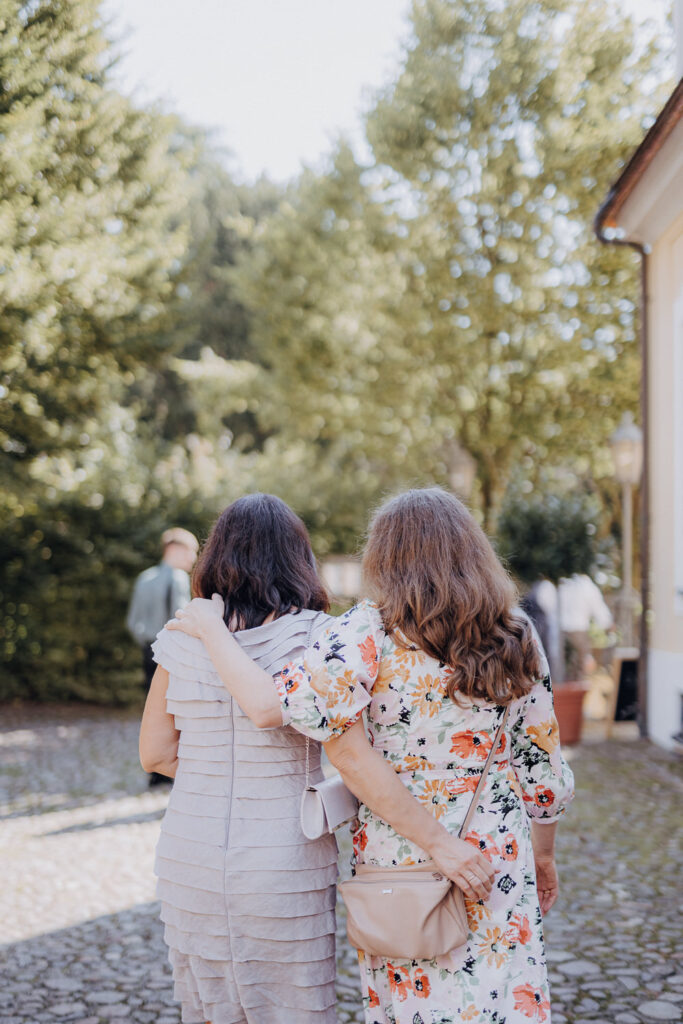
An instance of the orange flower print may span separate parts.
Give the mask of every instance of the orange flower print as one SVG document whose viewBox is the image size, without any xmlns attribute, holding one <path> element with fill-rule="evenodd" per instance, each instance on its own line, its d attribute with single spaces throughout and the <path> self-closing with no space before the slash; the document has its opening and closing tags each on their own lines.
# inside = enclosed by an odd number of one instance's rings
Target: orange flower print
<svg viewBox="0 0 683 1024">
<path fill-rule="evenodd" d="M 507 958 L 507 954 L 508 946 L 503 933 L 499 927 L 488 928 L 482 941 L 480 941 L 478 947 L 480 955 L 485 957 L 488 966 L 500 969 L 504 964 Z"/>
<path fill-rule="evenodd" d="M 548 1012 L 550 1009 L 550 1001 L 544 997 L 543 993 L 529 984 L 516 987 L 512 990 L 515 998 L 515 1009 L 521 1011 L 524 1015 L 533 1020 L 539 1022 L 544 1022 L 548 1017 Z"/>
<path fill-rule="evenodd" d="M 523 945 L 527 945 L 531 941 L 533 934 L 530 925 L 528 917 L 524 916 L 518 923 L 518 942 Z"/>
<path fill-rule="evenodd" d="M 373 989 L 369 987 L 368 990 L 368 1004 L 369 1008 L 378 1007 L 380 1003 L 378 994 Z"/>
<path fill-rule="evenodd" d="M 521 917 L 517 914 L 511 918 L 505 935 L 506 941 L 509 945 L 514 945 L 519 944 L 523 946 L 528 945 L 533 937 L 533 933 L 529 921 L 528 916 Z"/>
<path fill-rule="evenodd" d="M 461 758 L 475 757 L 483 761 L 487 757 L 492 745 L 492 739 L 487 732 L 475 732 L 471 730 L 462 732 L 451 735 L 452 744 L 449 752 L 458 754 Z"/>
<path fill-rule="evenodd" d="M 282 672 L 281 677 L 283 686 L 286 694 L 294 693 L 298 689 L 301 677 L 301 672 L 297 670 L 294 666 L 287 666 Z"/>
<path fill-rule="evenodd" d="M 439 713 L 445 690 L 443 683 L 439 678 L 429 674 L 420 676 L 411 696 L 411 703 L 413 708 L 417 708 L 421 717 L 436 717 Z"/>
<path fill-rule="evenodd" d="M 342 712 L 334 715 L 327 715 L 327 727 L 332 735 L 341 735 L 355 721 L 357 716 L 350 716 Z"/>
<path fill-rule="evenodd" d="M 413 669 L 415 669 L 425 657 L 422 652 L 416 649 L 402 648 L 395 649 L 387 660 L 391 672 L 395 682 L 397 680 L 405 684 L 409 683 Z M 381 662 L 384 663 L 384 657 Z"/>
<path fill-rule="evenodd" d="M 368 636 L 359 646 L 359 650 L 364 664 L 368 671 L 373 671 L 376 665 L 378 656 L 375 642 L 373 636 Z"/>
<path fill-rule="evenodd" d="M 465 897 L 465 904 L 469 928 L 472 932 L 476 931 L 477 927 L 483 920 L 488 920 L 491 916 L 491 911 L 482 900 L 471 900 Z"/>
<path fill-rule="evenodd" d="M 353 839 L 353 849 L 356 856 L 358 858 L 361 852 L 366 849 L 368 841 L 367 828 L 367 824 L 363 824 L 354 834 Z"/>
<path fill-rule="evenodd" d="M 559 729 L 556 717 L 553 715 L 550 720 L 542 722 L 539 725 L 527 727 L 526 733 L 531 739 L 533 744 L 548 754 L 553 754 L 559 743 Z"/>
<path fill-rule="evenodd" d="M 342 703 L 353 703 L 356 684 L 356 677 L 351 669 L 346 669 L 344 672 L 332 679 L 328 677 L 328 684 L 325 696 L 327 703 L 331 706 Z"/>
<path fill-rule="evenodd" d="M 326 696 L 330 685 L 330 677 L 325 667 L 318 667 L 313 669 L 310 675 L 310 685 L 314 692 L 322 696 Z"/>
<path fill-rule="evenodd" d="M 415 995 L 419 998 L 428 998 L 430 994 L 430 983 L 427 974 L 422 969 L 417 968 L 415 973 L 414 988 Z"/>
<path fill-rule="evenodd" d="M 391 656 L 395 664 L 409 668 L 416 667 L 424 656 L 422 652 L 416 648 L 412 647 L 397 647 L 393 652 Z"/>
<path fill-rule="evenodd" d="M 507 861 L 513 861 L 517 859 L 518 853 L 518 844 L 516 838 L 509 833 L 503 840 L 499 848 L 499 851 L 502 858 Z"/>
<path fill-rule="evenodd" d="M 469 831 L 465 837 L 465 840 L 478 848 L 483 855 L 491 862 L 492 856 L 500 852 L 489 836 L 484 836 L 474 831 Z"/>
<path fill-rule="evenodd" d="M 423 791 L 419 793 L 419 799 L 424 803 L 428 804 L 431 812 L 437 819 L 441 818 L 446 812 L 448 804 L 449 794 L 447 783 L 443 780 L 427 780 L 424 784 Z"/>
<path fill-rule="evenodd" d="M 525 799 L 521 786 L 514 771 L 510 769 L 507 774 L 507 780 L 513 793 L 515 794 L 520 801 Z"/>
<path fill-rule="evenodd" d="M 373 695 L 386 692 L 390 690 L 391 684 L 396 682 L 396 676 L 394 670 L 391 665 L 391 658 L 382 658 L 379 664 L 379 668 L 373 689 Z"/>
<path fill-rule="evenodd" d="M 474 1004 L 470 1004 L 460 1015 L 463 1021 L 469 1021 L 473 1020 L 477 1017 L 479 1012 Z"/>
<path fill-rule="evenodd" d="M 540 785 L 536 787 L 534 795 L 534 802 L 539 806 L 544 807 L 552 805 L 554 802 L 554 795 L 553 791 Z"/>
<path fill-rule="evenodd" d="M 459 778 L 448 780 L 448 790 L 451 795 L 457 795 L 468 792 L 473 793 L 476 789 L 480 777 L 475 775 L 473 776 L 466 776 Z"/>
<path fill-rule="evenodd" d="M 405 755 L 399 765 L 396 766 L 398 771 L 405 772 L 412 772 L 433 770 L 434 765 L 423 756 L 415 755 Z"/>
<path fill-rule="evenodd" d="M 397 995 L 399 1000 L 402 1001 L 406 999 L 412 990 L 412 986 L 407 968 L 396 967 L 388 962 L 387 965 L 387 972 L 391 990 Z"/>
</svg>

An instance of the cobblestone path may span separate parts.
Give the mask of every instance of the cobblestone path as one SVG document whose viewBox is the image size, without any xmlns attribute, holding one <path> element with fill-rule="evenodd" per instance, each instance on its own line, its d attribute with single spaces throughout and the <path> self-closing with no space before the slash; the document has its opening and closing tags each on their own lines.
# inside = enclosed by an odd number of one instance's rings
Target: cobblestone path
<svg viewBox="0 0 683 1024">
<path fill-rule="evenodd" d="M 0 711 L 0 1021 L 5 1024 L 137 1022 L 141 1024 L 179 1024 L 179 1012 L 171 997 L 170 975 L 154 898 L 153 850 L 167 795 L 149 790 L 137 763 L 137 719 L 132 714 L 97 710 L 4 707 Z M 547 921 L 554 1024 L 631 1024 L 683 1020 L 683 899 L 680 860 L 683 819 L 683 764 L 641 741 L 590 742 L 571 752 L 580 794 L 562 826 L 558 851 L 564 893 Z M 354 956 L 344 941 L 339 942 L 339 1019 L 342 1024 L 361 1022 Z"/>
</svg>

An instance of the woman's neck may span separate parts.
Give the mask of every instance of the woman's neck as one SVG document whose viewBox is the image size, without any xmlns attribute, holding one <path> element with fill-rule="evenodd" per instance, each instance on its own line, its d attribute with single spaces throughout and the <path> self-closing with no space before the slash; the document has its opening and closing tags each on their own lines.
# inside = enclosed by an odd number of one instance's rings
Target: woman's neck
<svg viewBox="0 0 683 1024">
<path fill-rule="evenodd" d="M 231 632 L 235 632 L 245 628 L 237 615 L 233 613 L 228 623 L 228 627 Z M 263 620 L 259 625 L 264 625 L 273 621 L 277 617 L 275 611 L 271 611 Z"/>
</svg>

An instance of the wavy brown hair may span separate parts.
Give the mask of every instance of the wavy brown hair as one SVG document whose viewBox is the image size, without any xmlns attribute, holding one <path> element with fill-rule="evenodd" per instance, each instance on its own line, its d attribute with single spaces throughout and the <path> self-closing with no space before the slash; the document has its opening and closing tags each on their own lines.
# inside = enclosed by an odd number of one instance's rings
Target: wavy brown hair
<svg viewBox="0 0 683 1024">
<path fill-rule="evenodd" d="M 533 680 L 542 676 L 541 660 L 528 620 L 516 610 L 518 592 L 486 536 L 466 507 L 454 496 L 436 487 L 406 491 L 383 505 L 372 519 L 363 559 L 365 581 L 380 610 L 384 626 L 403 647 L 402 636 L 452 669 L 447 692 L 456 701 L 459 694 L 504 705 L 529 691 Z"/>
<path fill-rule="evenodd" d="M 225 509 L 216 522 L 195 566 L 192 577 L 193 594 L 209 599 L 216 592 L 225 600 L 225 624 L 236 624 L 238 629 L 252 628 L 261 624 L 273 612 L 276 618 L 293 610 L 306 609 L 326 611 L 330 608 L 327 592 L 317 573 L 316 562 L 305 525 L 286 503 L 273 494 L 253 493 L 237 500 Z"/>
</svg>

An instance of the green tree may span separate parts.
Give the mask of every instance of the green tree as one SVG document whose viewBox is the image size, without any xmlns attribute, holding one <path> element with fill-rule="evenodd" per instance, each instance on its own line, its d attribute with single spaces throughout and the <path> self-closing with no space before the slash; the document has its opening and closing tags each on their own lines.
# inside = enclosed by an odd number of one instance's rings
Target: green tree
<svg viewBox="0 0 683 1024">
<path fill-rule="evenodd" d="M 253 357 L 259 369 L 244 395 L 267 438 L 260 457 L 253 462 L 253 477 L 259 486 L 274 490 L 295 505 L 312 528 L 319 550 L 354 548 L 366 522 L 368 507 L 390 488 L 429 474 L 429 467 L 420 466 L 419 457 L 427 450 L 430 428 L 424 414 L 425 393 L 432 381 L 421 372 L 403 326 L 395 315 L 405 285 L 393 215 L 347 146 L 340 144 L 325 174 L 304 173 L 276 210 L 258 230 L 252 248 L 240 260 L 232 277 L 250 316 Z"/>
<path fill-rule="evenodd" d="M 595 497 L 580 492 L 571 494 L 551 493 L 528 495 L 508 493 L 502 507 L 497 525 L 497 540 L 499 551 L 520 581 L 528 586 L 543 578 L 558 583 L 562 578 L 585 574 L 590 575 L 596 570 L 599 552 L 598 540 L 601 511 Z"/>
<path fill-rule="evenodd" d="M 256 232 L 253 248 L 239 261 L 232 278 L 250 315 L 254 360 L 265 369 L 253 375 L 248 403 L 267 437 L 255 477 L 300 505 L 322 546 L 353 547 L 371 506 L 386 490 L 432 480 L 446 484 L 456 440 L 477 462 L 477 501 L 490 528 L 511 475 L 533 479 L 551 463 L 568 466 L 582 478 L 606 472 L 605 440 L 624 408 L 637 403 L 636 261 L 628 254 L 599 246 L 591 229 L 595 209 L 659 101 L 651 85 L 661 76 L 662 56 L 651 44 L 638 45 L 632 21 L 617 18 L 606 0 L 510 0 L 421 0 L 413 5 L 413 35 L 396 81 L 380 96 L 367 121 L 377 166 L 363 169 L 344 145 L 338 147 L 328 172 L 303 174 L 273 215 Z"/>
<path fill-rule="evenodd" d="M 179 291 L 180 302 L 176 304 L 173 323 L 175 357 L 166 358 L 146 374 L 138 373 L 127 401 L 138 404 L 141 421 L 152 423 L 159 438 L 175 441 L 196 433 L 206 440 L 230 442 L 237 439 L 242 447 L 257 446 L 264 440 L 241 392 L 230 397 L 230 387 L 224 390 L 230 373 L 228 363 L 244 364 L 255 359 L 251 338 L 250 318 L 232 279 L 232 270 L 242 254 L 251 250 L 260 222 L 277 208 L 282 190 L 264 178 L 251 185 L 237 185 L 221 162 L 226 154 L 213 151 L 201 140 L 196 143 L 199 155 L 188 183 L 189 234 Z"/>
<path fill-rule="evenodd" d="M 133 540 L 155 536 L 180 504 L 192 505 L 192 479 L 182 496 L 160 508 L 162 489 L 174 496 L 177 480 L 168 464 L 157 469 L 141 442 L 152 435 L 123 403 L 136 376 L 159 364 L 179 342 L 173 331 L 187 239 L 187 174 L 196 146 L 175 120 L 136 108 L 110 86 L 108 71 L 112 58 L 95 0 L 0 0 L 0 471 L 3 483 L 0 499 L 1 696 L 107 695 L 120 699 L 118 669 L 135 654 L 121 647 L 121 621 L 130 580 L 148 557 L 144 546 L 136 552 Z M 107 663 L 113 675 L 96 676 Z"/>
<path fill-rule="evenodd" d="M 169 315 L 185 244 L 183 184 L 189 154 L 173 120 L 136 108 L 108 85 L 111 56 L 101 24 L 98 0 L 36 0 L 30 3 L 0 0 L 0 303 L 1 370 L 0 447 L 7 472 L 49 454 L 88 443 L 81 430 L 81 421 L 110 400 L 119 375 L 132 372 L 140 362 L 153 363 L 165 352 Z"/>
<path fill-rule="evenodd" d="M 661 54 L 637 37 L 633 21 L 604 0 L 508 0 L 417 0 L 413 5 L 413 34 L 398 79 L 384 92 L 368 119 L 368 134 L 376 157 L 392 177 L 406 231 L 407 289 L 397 316 L 414 324 L 414 364 L 430 367 L 434 384 L 426 410 L 438 438 L 450 426 L 476 461 L 481 503 L 489 525 L 513 469 L 528 473 L 549 459 L 569 459 L 586 470 L 624 409 L 636 405 L 638 364 L 634 311 L 638 290 L 634 256 L 600 247 L 592 235 L 592 218 L 620 164 L 642 137 L 644 120 L 659 107 L 654 72 L 661 74 Z"/>
</svg>

